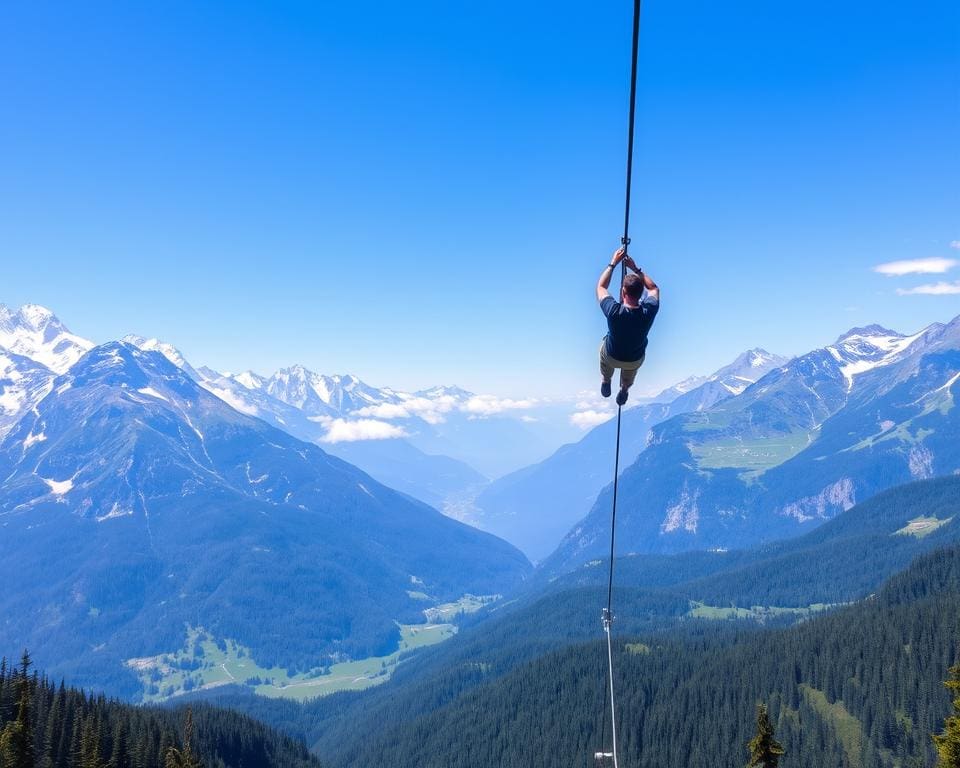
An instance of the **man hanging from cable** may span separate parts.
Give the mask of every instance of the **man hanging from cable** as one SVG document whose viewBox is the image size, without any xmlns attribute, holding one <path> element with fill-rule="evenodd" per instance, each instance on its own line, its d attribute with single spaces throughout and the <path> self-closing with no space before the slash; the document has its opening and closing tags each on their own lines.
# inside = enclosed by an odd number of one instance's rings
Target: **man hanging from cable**
<svg viewBox="0 0 960 768">
<path fill-rule="evenodd" d="M 611 263 L 605 267 L 597 284 L 596 293 L 601 310 L 607 319 L 608 331 L 600 346 L 601 395 L 608 398 L 611 393 L 611 382 L 615 369 L 620 369 L 620 389 L 616 398 L 618 406 L 624 405 L 628 398 L 628 390 L 634 382 L 638 370 L 644 363 L 648 335 L 659 308 L 659 288 L 655 282 L 638 268 L 632 258 L 626 255 L 624 248 L 620 248 L 614 255 Z M 624 275 L 621 288 L 621 302 L 615 301 L 608 291 L 614 270 L 622 261 L 630 271 Z"/>
</svg>

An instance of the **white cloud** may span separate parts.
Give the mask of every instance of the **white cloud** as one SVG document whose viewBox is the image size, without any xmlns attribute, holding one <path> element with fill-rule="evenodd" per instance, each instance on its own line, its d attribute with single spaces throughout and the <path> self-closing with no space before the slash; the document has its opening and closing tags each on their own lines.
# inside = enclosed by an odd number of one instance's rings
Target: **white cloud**
<svg viewBox="0 0 960 768">
<path fill-rule="evenodd" d="M 907 289 L 897 289 L 898 295 L 953 295 L 960 294 L 960 281 L 950 283 L 941 281 L 933 284 L 926 284 Z"/>
<path fill-rule="evenodd" d="M 410 418 L 411 414 L 408 409 L 401 405 L 390 403 L 383 403 L 362 408 L 354 411 L 354 415 L 365 417 L 372 417 L 386 419 Z"/>
<path fill-rule="evenodd" d="M 951 248 L 960 250 L 960 240 L 954 240 L 949 243 Z"/>
<path fill-rule="evenodd" d="M 419 418 L 433 425 L 444 423 L 448 414 L 455 411 L 462 412 L 472 419 L 481 418 L 510 411 L 525 410 L 537 406 L 541 401 L 534 399 L 520 399 L 502 398 L 492 395 L 475 395 L 464 401 L 449 395 L 433 398 L 419 397 L 401 394 L 402 402 L 372 405 L 356 410 L 351 415 L 366 418 L 394 420 L 399 419 Z"/>
<path fill-rule="evenodd" d="M 570 423 L 584 430 L 587 430 L 605 422 L 612 418 L 613 414 L 611 411 L 604 412 L 593 410 L 576 412 L 570 415 Z"/>
<path fill-rule="evenodd" d="M 418 417 L 430 424 L 439 424 L 445 422 L 444 414 L 448 413 L 455 407 L 457 402 L 453 396 L 444 396 L 437 398 L 427 398 L 410 396 L 404 398 L 401 404 L 389 403 L 380 404 L 365 407 L 354 412 L 356 416 L 386 419 L 401 419 Z"/>
<path fill-rule="evenodd" d="M 890 262 L 878 265 L 873 268 L 875 272 L 891 277 L 913 274 L 942 274 L 950 270 L 960 262 L 954 259 L 935 257 Z"/>
<path fill-rule="evenodd" d="M 537 402 L 531 399 L 517 400 L 506 398 L 501 398 L 491 395 L 476 395 L 460 406 L 460 410 L 466 413 L 477 416 L 488 416 L 511 410 L 522 410 L 532 408 Z"/>
<path fill-rule="evenodd" d="M 401 427 L 382 421 L 371 419 L 363 419 L 352 421 L 338 418 L 329 421 L 327 434 L 322 438 L 323 442 L 328 443 L 348 442 L 366 440 L 377 440 L 403 437 L 407 434 Z"/>
</svg>

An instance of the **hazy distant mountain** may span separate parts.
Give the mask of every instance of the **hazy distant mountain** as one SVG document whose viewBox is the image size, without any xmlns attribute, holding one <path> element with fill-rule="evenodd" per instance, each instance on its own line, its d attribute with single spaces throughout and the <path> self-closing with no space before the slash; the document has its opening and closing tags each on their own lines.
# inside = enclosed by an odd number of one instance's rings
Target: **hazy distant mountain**
<svg viewBox="0 0 960 768">
<path fill-rule="evenodd" d="M 370 406 L 386 403 L 394 403 L 399 400 L 391 390 L 371 388 L 353 375 L 339 375 L 329 376 L 315 373 L 298 364 L 289 368 L 282 369 L 266 380 L 263 387 L 268 394 L 313 416 L 335 416 Z"/>
<path fill-rule="evenodd" d="M 509 540 L 535 560 L 546 556 L 554 549 L 573 524 L 586 515 L 602 488 L 612 481 L 616 423 L 614 419 L 597 426 L 576 443 L 565 445 L 544 461 L 496 480 L 479 495 L 474 504 L 474 519 L 479 526 Z M 666 390 L 654 401 L 625 410 L 622 417 L 621 444 L 621 467 L 626 468 L 646 445 L 651 427 L 677 414 L 701 410 L 742 391 L 752 382 L 788 360 L 758 348 L 742 353 L 731 363 L 709 376 L 699 377 L 697 386 L 687 389 L 690 380 Z"/>
<path fill-rule="evenodd" d="M 653 429 L 650 444 L 621 476 L 617 534 L 621 552 L 662 552 L 739 546 L 800 533 L 892 484 L 960 471 L 960 416 L 954 405 L 960 390 L 960 316 L 947 326 L 936 324 L 911 337 L 875 326 L 849 331 L 830 346 L 801 356 L 769 373 L 738 396 L 723 400 L 708 409 L 671 418 Z M 545 565 L 550 571 L 562 571 L 601 554 L 609 542 L 610 487 L 599 496 L 590 514 L 571 531 Z"/>
<path fill-rule="evenodd" d="M 57 373 L 63 373 L 88 350 L 93 347 L 93 343 L 69 332 L 51 311 L 38 305 L 28 304 L 14 312 L 0 303 L 0 347 L 39 363 Z"/>
<path fill-rule="evenodd" d="M 343 442 L 324 446 L 325 450 L 359 467 L 385 485 L 408 494 L 444 512 L 451 500 L 470 489 L 485 485 L 489 480 L 465 463 L 447 456 L 427 454 L 417 448 L 406 439 L 395 439 Z"/>
<path fill-rule="evenodd" d="M 0 596 L 0 647 L 30 647 L 41 660 L 52 657 L 107 674 L 120 674 L 120 660 L 174 650 L 182 644 L 187 625 L 201 625 L 218 637 L 237 639 L 266 663 L 305 668 L 332 654 L 363 655 L 389 649 L 397 636 L 396 621 L 417 621 L 426 602 L 505 590 L 530 567 L 520 553 L 502 541 L 461 524 L 382 485 L 353 466 L 233 408 L 201 386 L 161 354 L 114 342 L 93 349 L 54 383 L 54 389 L 0 442 L 0 513 L 0 578 L 6 587 Z"/>
</svg>

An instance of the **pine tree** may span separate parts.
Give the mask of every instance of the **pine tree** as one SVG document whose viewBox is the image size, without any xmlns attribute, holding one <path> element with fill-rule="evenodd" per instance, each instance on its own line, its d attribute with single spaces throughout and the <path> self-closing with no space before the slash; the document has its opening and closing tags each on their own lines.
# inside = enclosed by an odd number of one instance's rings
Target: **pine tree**
<svg viewBox="0 0 960 768">
<path fill-rule="evenodd" d="M 111 756 L 108 764 L 108 768 L 127 768 L 128 764 L 127 752 L 128 754 L 127 735 L 123 720 L 118 717 L 113 735 L 112 743 Z"/>
<path fill-rule="evenodd" d="M 193 732 L 193 722 L 192 709 L 188 708 L 186 712 L 184 730 L 184 742 L 183 749 L 179 750 L 174 747 L 170 747 L 166 750 L 165 757 L 165 768 L 202 768 L 202 764 L 194 755 L 192 751 L 191 743 Z"/>
<path fill-rule="evenodd" d="M 748 745 L 750 760 L 746 768 L 778 768 L 780 756 L 784 755 L 784 750 L 780 743 L 774 738 L 774 731 L 769 719 L 767 708 L 765 704 L 758 704 L 757 709 L 756 734 Z"/>
<path fill-rule="evenodd" d="M 79 768 L 103 768 L 103 762 L 101 758 L 101 729 L 98 715 L 96 710 L 92 710 L 87 716 L 84 721 L 81 733 L 80 760 Z"/>
<path fill-rule="evenodd" d="M 35 768 L 33 729 L 30 715 L 31 693 L 31 680 L 29 674 L 31 659 L 26 649 L 22 656 L 20 669 L 16 674 L 17 713 L 16 719 L 7 724 L 0 735 L 0 764 L 14 768 Z"/>
<path fill-rule="evenodd" d="M 933 736 L 938 755 L 937 768 L 960 768 L 960 663 L 949 669 L 950 678 L 945 682 L 945 686 L 956 694 L 953 701 L 953 714 L 945 719 L 945 727 L 941 734 Z"/>
</svg>

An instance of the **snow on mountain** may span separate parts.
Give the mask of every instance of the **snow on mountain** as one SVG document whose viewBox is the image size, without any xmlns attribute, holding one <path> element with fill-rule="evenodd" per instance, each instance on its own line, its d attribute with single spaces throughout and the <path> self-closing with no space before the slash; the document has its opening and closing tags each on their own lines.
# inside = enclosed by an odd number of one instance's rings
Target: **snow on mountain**
<svg viewBox="0 0 960 768">
<path fill-rule="evenodd" d="M 718 382 L 732 394 L 737 395 L 772 370 L 783 365 L 788 362 L 788 358 L 768 352 L 760 348 L 754 348 L 743 353 L 730 364 L 722 368 L 706 379 L 710 382 Z"/>
<path fill-rule="evenodd" d="M 399 398 L 393 390 L 372 388 L 353 375 L 324 375 L 313 372 L 300 364 L 279 370 L 268 379 L 265 386 L 266 392 L 281 401 L 304 411 L 313 416 L 335 417 L 341 414 L 374 405 L 399 402 Z"/>
<path fill-rule="evenodd" d="M 267 378 L 248 370 L 239 374 L 235 374 L 225 373 L 224 376 L 232 379 L 248 389 L 253 390 L 261 390 L 267 385 Z"/>
<path fill-rule="evenodd" d="M 900 359 L 913 343 L 931 332 L 929 327 L 909 337 L 874 324 L 863 328 L 855 328 L 840 337 L 835 344 L 825 348 L 840 365 L 840 371 L 846 380 L 848 393 L 853 389 L 855 377 L 873 369 L 888 365 Z"/>
<path fill-rule="evenodd" d="M 168 360 L 186 373 L 195 380 L 199 381 L 203 379 L 202 375 L 190 365 L 180 351 L 172 345 L 155 338 L 148 339 L 134 334 L 128 334 L 120 340 L 144 351 L 157 351 L 164 355 Z"/>
<path fill-rule="evenodd" d="M 63 373 L 87 351 L 93 347 L 93 342 L 72 334 L 50 310 L 35 304 L 25 304 L 15 312 L 0 303 L 0 346 L 16 354 L 30 359 L 45 366 L 56 373 Z"/>
<path fill-rule="evenodd" d="M 706 376 L 694 375 L 683 380 L 662 391 L 651 400 L 654 402 L 667 403 L 680 396 L 695 389 L 708 381 L 710 377 Z"/>
<path fill-rule="evenodd" d="M 452 398 L 459 402 L 465 402 L 476 396 L 475 394 L 456 386 L 442 385 L 438 385 L 424 390 L 420 390 L 414 393 L 414 396 L 434 400 L 442 398 Z"/>
<path fill-rule="evenodd" d="M 55 375 L 50 369 L 25 357 L 0 349 L 0 440 L 9 431 L 22 416 L 32 408 L 50 391 Z M 38 440 L 43 439 L 38 435 L 29 435 L 28 439 Z"/>
<path fill-rule="evenodd" d="M 668 403 L 691 392 L 699 390 L 707 384 L 715 383 L 730 395 L 740 394 L 748 386 L 761 378 L 771 370 L 786 363 L 788 358 L 767 351 L 761 348 L 755 348 L 745 351 L 729 364 L 706 376 L 691 376 L 662 391 L 651 400 L 656 403 Z M 707 397 L 699 408 L 707 407 L 716 401 L 716 397 Z M 718 391 L 717 397 L 725 396 L 722 391 Z"/>
</svg>

